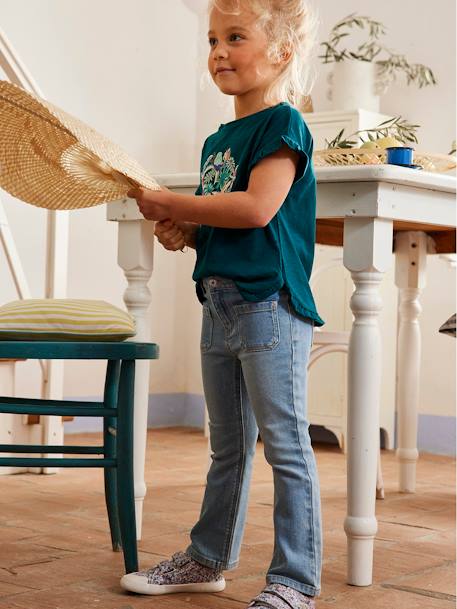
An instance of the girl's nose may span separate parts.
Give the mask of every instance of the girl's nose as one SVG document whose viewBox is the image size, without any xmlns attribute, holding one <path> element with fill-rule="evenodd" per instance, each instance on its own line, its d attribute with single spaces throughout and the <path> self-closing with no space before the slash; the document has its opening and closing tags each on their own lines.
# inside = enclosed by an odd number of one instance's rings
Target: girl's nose
<svg viewBox="0 0 457 609">
<path fill-rule="evenodd" d="M 218 60 L 219 59 L 226 58 L 228 54 L 226 48 L 225 49 L 223 45 L 218 44 L 215 49 L 214 48 L 213 55 L 214 59 Z"/>
</svg>

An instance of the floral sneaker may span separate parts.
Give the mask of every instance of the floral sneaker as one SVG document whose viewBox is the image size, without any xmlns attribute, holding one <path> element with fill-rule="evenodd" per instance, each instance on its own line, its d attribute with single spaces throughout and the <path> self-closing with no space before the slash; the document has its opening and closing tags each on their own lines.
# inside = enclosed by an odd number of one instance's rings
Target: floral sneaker
<svg viewBox="0 0 457 609">
<path fill-rule="evenodd" d="M 261 593 L 251 601 L 247 608 L 258 609 L 315 609 L 315 604 L 314 599 L 288 586 L 276 583 L 272 583 L 267 585 Z"/>
<path fill-rule="evenodd" d="M 184 552 L 177 552 L 168 560 L 163 561 L 154 567 L 143 571 L 127 574 L 123 576 L 120 583 L 122 588 L 129 591 L 149 595 L 158 595 L 182 592 L 218 592 L 225 589 L 225 580 L 221 571 L 203 565 L 194 560 Z"/>
</svg>

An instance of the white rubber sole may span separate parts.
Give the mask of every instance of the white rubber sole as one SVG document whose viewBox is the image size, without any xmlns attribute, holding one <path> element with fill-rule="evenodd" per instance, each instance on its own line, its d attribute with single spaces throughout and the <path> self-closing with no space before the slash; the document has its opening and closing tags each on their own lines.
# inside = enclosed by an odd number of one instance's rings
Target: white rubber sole
<svg viewBox="0 0 457 609">
<path fill-rule="evenodd" d="M 137 575 L 132 573 L 124 575 L 120 582 L 121 587 L 128 591 L 146 595 L 160 595 L 177 593 L 198 592 L 219 592 L 224 590 L 226 586 L 225 578 L 213 582 L 167 585 L 148 584 L 147 577 Z"/>
</svg>

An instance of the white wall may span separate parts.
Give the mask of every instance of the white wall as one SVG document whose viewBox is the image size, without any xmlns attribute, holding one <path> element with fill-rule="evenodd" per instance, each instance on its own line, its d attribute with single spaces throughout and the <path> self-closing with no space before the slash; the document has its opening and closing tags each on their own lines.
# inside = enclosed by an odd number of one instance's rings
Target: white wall
<svg viewBox="0 0 457 609">
<path fill-rule="evenodd" d="M 78 0 L 73 2 L 57 0 L 2 0 L 0 4 L 0 24 L 47 97 L 95 127 L 124 147 L 154 174 L 198 171 L 199 151 L 206 136 L 233 115 L 230 99 L 222 97 L 204 77 L 206 46 L 204 14 L 205 0 Z M 412 0 L 379 3 L 372 0 L 320 0 L 321 40 L 326 39 L 333 23 L 355 10 L 379 19 L 389 27 L 388 46 L 405 53 L 411 61 L 431 65 L 438 79 L 438 86 L 421 90 L 398 81 L 382 100 L 381 112 L 400 115 L 420 125 L 420 149 L 435 152 L 447 152 L 455 135 L 455 3 L 450 0 L 418 4 Z M 201 392 L 198 347 L 200 309 L 190 277 L 194 259 L 194 252 L 170 254 L 156 246 L 154 274 L 150 284 L 153 299 L 151 337 L 161 345 L 161 359 L 153 364 L 151 393 Z M 423 365 L 420 412 L 454 416 L 454 341 L 437 333 L 437 328 L 455 309 L 455 272 L 441 260 L 429 257 L 428 285 L 422 297 Z M 68 296 L 102 298 L 121 306 L 125 281 L 116 264 L 116 225 L 106 222 L 104 206 L 71 213 L 69 280 Z M 2 195 L 35 296 L 43 294 L 43 251 L 45 226 L 43 212 Z M 82 366 L 66 365 L 65 395 L 96 395 L 100 391 L 101 373 L 85 374 L 85 386 L 81 387 Z M 313 97 L 315 111 L 328 109 L 326 77 L 332 66 L 321 66 Z M 1 302 L 16 297 L 5 269 L 4 259 L 0 258 Z M 25 364 L 19 375 L 20 387 L 29 393 L 34 375 Z"/>
<path fill-rule="evenodd" d="M 58 0 L 2 0 L 0 7 L 1 27 L 34 77 L 46 97 L 93 126 L 121 145 L 151 172 L 156 174 L 197 171 L 199 163 L 195 156 L 195 126 L 197 102 L 195 69 L 197 50 L 197 17 L 179 1 L 147 0 L 108 0 L 65 2 Z M 68 296 L 106 299 L 117 305 L 123 305 L 122 296 L 126 283 L 122 272 L 117 266 L 117 224 L 105 222 L 106 206 L 71 212 Z M 156 247 L 154 277 L 150 287 L 153 296 L 152 317 L 152 337 L 161 345 L 162 357 L 155 367 L 154 391 L 165 392 L 187 391 L 181 376 L 176 377 L 173 363 L 174 349 L 167 349 L 167 344 L 173 344 L 175 302 L 177 285 L 175 267 L 178 260 Z M 36 298 L 43 295 L 44 263 L 45 212 L 14 200 L 2 193 L 10 223 L 13 229 L 32 291 Z M 81 364 L 66 365 L 65 394 L 70 395 L 97 395 L 100 390 L 100 374 L 85 375 L 85 385 L 81 387 Z M 1 301 L 5 302 L 16 297 L 4 260 L 0 258 Z M 33 364 L 18 369 L 18 382 L 27 394 L 35 389 L 28 386 L 35 378 Z"/>
</svg>

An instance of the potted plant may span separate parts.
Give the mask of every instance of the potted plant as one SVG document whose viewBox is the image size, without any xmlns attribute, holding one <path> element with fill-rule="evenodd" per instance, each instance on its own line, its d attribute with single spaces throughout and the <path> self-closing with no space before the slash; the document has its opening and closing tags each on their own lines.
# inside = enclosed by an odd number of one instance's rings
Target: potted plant
<svg viewBox="0 0 457 609">
<path fill-rule="evenodd" d="M 331 88 L 328 95 L 335 109 L 345 110 L 359 108 L 379 112 L 379 97 L 396 78 L 399 73 L 405 75 L 408 85 L 414 83 L 420 88 L 436 84 L 435 76 L 430 68 L 422 64 L 410 64 L 405 56 L 391 50 L 382 44 L 381 39 L 386 33 L 386 27 L 381 23 L 371 18 L 353 13 L 337 23 L 331 31 L 328 41 L 321 43 L 325 53 L 320 56 L 324 64 L 335 63 L 333 71 L 329 76 Z M 340 44 L 358 28 L 367 32 L 367 39 L 352 51 Z"/>
</svg>

